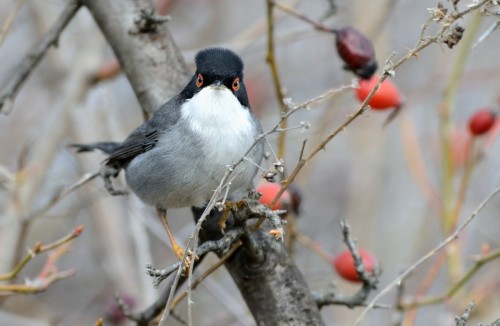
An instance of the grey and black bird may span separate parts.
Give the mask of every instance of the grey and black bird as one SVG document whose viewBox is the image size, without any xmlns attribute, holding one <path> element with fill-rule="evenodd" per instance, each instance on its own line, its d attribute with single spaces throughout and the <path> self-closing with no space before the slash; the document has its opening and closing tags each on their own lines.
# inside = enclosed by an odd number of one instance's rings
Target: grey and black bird
<svg viewBox="0 0 500 326">
<path fill-rule="evenodd" d="M 180 259 L 185 251 L 176 243 L 168 225 L 166 212 L 168 208 L 188 207 L 203 207 L 211 198 L 227 170 L 227 166 L 239 160 L 255 142 L 262 131 L 260 124 L 252 112 L 243 79 L 243 63 L 240 57 L 232 51 L 224 48 L 206 48 L 195 56 L 196 72 L 182 91 L 159 108 L 152 117 L 137 128 L 122 143 L 108 142 L 80 145 L 73 145 L 80 151 L 102 150 L 109 155 L 104 162 L 104 167 L 114 171 L 114 177 L 123 168 L 128 186 L 144 203 L 155 207 L 164 224 L 176 255 Z M 263 156 L 263 143 L 258 141 L 242 163 L 238 165 L 232 175 L 230 194 L 253 188 L 252 180 L 256 173 Z"/>
</svg>

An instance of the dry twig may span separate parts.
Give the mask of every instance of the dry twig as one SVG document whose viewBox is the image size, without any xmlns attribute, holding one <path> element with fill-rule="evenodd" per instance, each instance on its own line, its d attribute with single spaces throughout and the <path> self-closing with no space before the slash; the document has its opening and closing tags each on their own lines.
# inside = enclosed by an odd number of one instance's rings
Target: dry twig
<svg viewBox="0 0 500 326">
<path fill-rule="evenodd" d="M 8 114 L 12 109 L 14 99 L 26 79 L 39 62 L 46 52 L 52 45 L 56 46 L 59 36 L 67 25 L 78 11 L 80 7 L 80 1 L 72 0 L 66 6 L 54 24 L 40 41 L 33 51 L 32 51 L 25 57 L 16 73 L 7 85 L 0 95 L 0 113 Z"/>
<path fill-rule="evenodd" d="M 373 308 L 375 303 L 383 296 L 399 284 L 409 275 L 417 268 L 423 263 L 432 257 L 450 243 L 458 238 L 460 234 L 479 213 L 484 207 L 494 196 L 500 192 L 500 187 L 498 187 L 489 194 L 484 200 L 468 218 L 449 236 L 408 268 L 398 277 L 390 283 L 375 296 L 369 304 L 358 317 L 354 325 L 359 325 L 362 320 L 367 313 Z"/>
</svg>

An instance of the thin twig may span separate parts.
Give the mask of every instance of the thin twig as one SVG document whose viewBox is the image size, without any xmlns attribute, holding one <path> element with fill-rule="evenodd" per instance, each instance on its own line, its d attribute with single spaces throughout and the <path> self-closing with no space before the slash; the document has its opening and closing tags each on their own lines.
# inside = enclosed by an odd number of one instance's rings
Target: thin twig
<svg viewBox="0 0 500 326">
<path fill-rule="evenodd" d="M 352 298 L 349 296 L 340 295 L 332 289 L 327 289 L 329 290 L 318 292 L 320 291 L 316 291 L 312 292 L 313 299 L 319 308 L 329 305 L 337 305 L 348 306 L 349 308 L 360 307 L 366 307 L 367 304 L 363 302 L 352 302 Z M 373 307 L 376 309 L 394 309 L 394 307 L 390 305 L 384 304 L 378 304 Z"/>
<path fill-rule="evenodd" d="M 500 258 L 500 248 L 488 254 L 483 256 L 476 260 L 475 263 L 465 275 L 446 291 L 444 294 L 421 299 L 412 302 L 404 303 L 400 304 L 401 307 L 405 309 L 417 307 L 439 303 L 444 301 L 450 298 L 454 295 L 476 274 L 479 269 L 487 263 L 495 259 Z"/>
<path fill-rule="evenodd" d="M 354 325 L 359 325 L 363 319 L 366 314 L 372 309 L 374 305 L 380 298 L 386 294 L 396 286 L 419 266 L 445 247 L 453 241 L 457 239 L 462 230 L 466 228 L 469 224 L 478 214 L 484 207 L 494 196 L 500 192 L 500 187 L 498 187 L 489 194 L 484 200 L 466 220 L 449 236 L 408 268 L 398 277 L 389 284 L 383 289 L 375 296 L 367 307 L 363 311 L 357 319 Z"/>
<path fill-rule="evenodd" d="M 349 126 L 352 122 L 366 111 L 368 107 L 368 103 L 385 79 L 393 75 L 398 68 L 407 61 L 414 57 L 417 57 L 419 52 L 430 45 L 439 41 L 443 34 L 451 29 L 451 25 L 445 24 L 440 28 L 438 32 L 431 37 L 423 38 L 419 39 L 419 40 L 413 49 L 409 50 L 404 56 L 394 63 L 391 60 L 394 54 L 392 54 L 386 62 L 387 63 L 383 74 L 379 79 L 377 83 L 365 99 L 359 106 L 356 112 L 349 117 L 345 122 L 332 133 L 325 138 L 320 144 L 315 147 L 305 159 L 299 161 L 289 177 L 282 183 L 282 187 L 275 197 L 273 201 L 270 205 L 275 205 L 283 193 L 289 186 L 303 167 L 320 151 L 324 150 L 327 144 L 338 134 Z M 477 8 L 491 0 L 484 0 L 479 3 L 470 7 L 467 11 L 472 8 Z M 461 18 L 464 14 L 462 12 L 452 16 L 456 19 Z M 254 226 L 254 228 L 258 228 L 263 221 L 261 218 Z"/>
<path fill-rule="evenodd" d="M 84 174 L 82 177 L 73 184 L 63 189 L 57 193 L 51 198 L 47 204 L 40 208 L 36 211 L 23 218 L 24 221 L 30 220 L 36 217 L 44 214 L 48 211 L 63 199 L 71 193 L 95 178 L 100 175 L 100 171 L 97 172 Z"/>
<path fill-rule="evenodd" d="M 33 51 L 32 51 L 25 57 L 16 73 L 5 88 L 0 95 L 0 113 L 9 114 L 12 108 L 14 99 L 26 79 L 39 62 L 49 48 L 54 45 L 57 45 L 58 38 L 64 29 L 78 11 L 81 5 L 79 1 L 71 0 L 66 6 L 54 24 L 40 41 Z"/>
<path fill-rule="evenodd" d="M 211 266 L 202 274 L 196 279 L 195 279 L 191 285 L 191 288 L 194 289 L 202 282 L 211 274 L 226 262 L 237 250 L 241 245 L 241 241 L 237 241 L 232 247 L 224 256 Z M 177 306 L 180 302 L 180 301 L 186 297 L 188 290 L 181 293 L 173 300 L 169 308 L 171 312 Z"/>
<path fill-rule="evenodd" d="M 11 272 L 4 274 L 0 274 L 0 281 L 10 280 L 16 277 L 20 271 L 24 268 L 29 261 L 41 253 L 49 251 L 61 246 L 72 241 L 76 238 L 82 233 L 84 229 L 82 225 L 75 228 L 72 232 L 60 239 L 46 245 L 43 245 L 39 242 L 35 245 L 33 249 L 29 249 L 27 255 L 13 268 Z"/>
<path fill-rule="evenodd" d="M 304 21 L 313 26 L 316 30 L 324 32 L 328 32 L 330 33 L 332 32 L 332 28 L 330 28 L 317 21 L 314 20 L 303 14 L 299 12 L 295 9 L 287 5 L 277 1 L 271 0 L 269 0 L 271 3 L 281 10 L 295 17 Z"/>
<path fill-rule="evenodd" d="M 266 60 L 270 68 L 273 80 L 275 91 L 279 104 L 281 116 L 286 115 L 288 109 L 284 101 L 284 95 L 276 61 L 274 51 L 274 18 L 273 14 L 274 2 L 269 0 L 267 2 L 267 21 L 268 25 L 267 38 L 267 51 Z M 278 141 L 278 149 L 277 153 L 279 159 L 283 159 L 285 152 L 286 131 L 279 132 Z M 281 119 L 280 129 L 286 129 L 288 125 L 288 120 L 286 117 Z"/>
</svg>

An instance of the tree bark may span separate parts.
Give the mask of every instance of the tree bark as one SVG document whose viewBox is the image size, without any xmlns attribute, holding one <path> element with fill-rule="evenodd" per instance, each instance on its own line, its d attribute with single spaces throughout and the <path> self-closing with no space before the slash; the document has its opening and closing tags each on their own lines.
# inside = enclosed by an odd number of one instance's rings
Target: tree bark
<svg viewBox="0 0 500 326">
<path fill-rule="evenodd" d="M 140 25 L 144 13 L 148 14 L 154 12 L 154 6 L 151 0 L 80 0 L 88 8 L 112 48 L 120 63 L 123 70 L 131 84 L 143 110 L 144 116 L 148 117 L 157 109 L 169 99 L 178 93 L 187 84 L 189 76 L 184 60 L 167 27 L 168 22 L 153 24 L 149 30 L 141 30 Z"/>
<path fill-rule="evenodd" d="M 264 253 L 264 263 L 259 266 L 251 266 L 246 258 L 245 250 L 240 249 L 225 265 L 242 294 L 242 295 L 258 325 L 265 326 L 288 325 L 324 325 L 317 306 L 311 296 L 310 290 L 297 267 L 289 255 L 283 243 L 276 241 L 265 231 L 254 232 L 252 236 Z"/>
<path fill-rule="evenodd" d="M 144 112 L 150 114 L 184 86 L 188 78 L 186 66 L 178 48 L 172 38 L 165 23 L 156 26 L 154 30 L 147 32 L 138 32 L 135 21 L 141 16 L 141 10 L 150 10 L 154 8 L 151 1 L 141 0 L 82 0 L 83 4 L 88 8 L 113 49 L 139 100 Z M 285 246 L 263 232 L 255 232 L 251 235 L 264 253 L 266 260 L 259 266 L 250 266 L 245 258 L 245 251 L 241 250 L 227 262 L 226 266 L 242 294 L 257 323 L 261 325 L 323 325 L 317 306 L 311 297 L 309 289 L 300 272 L 288 254 Z M 212 219 L 210 224 L 217 226 L 217 219 Z M 203 229 L 210 230 L 210 226 Z M 213 233 L 210 238 L 214 238 Z"/>
</svg>

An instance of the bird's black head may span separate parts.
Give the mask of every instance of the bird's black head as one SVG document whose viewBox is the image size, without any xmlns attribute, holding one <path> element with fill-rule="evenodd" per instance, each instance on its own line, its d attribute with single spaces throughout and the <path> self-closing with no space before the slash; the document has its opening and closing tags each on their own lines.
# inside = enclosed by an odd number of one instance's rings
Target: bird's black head
<svg viewBox="0 0 500 326">
<path fill-rule="evenodd" d="M 238 99 L 242 105 L 249 107 L 249 103 L 243 79 L 243 63 L 240 57 L 231 50 L 223 48 L 207 48 L 197 53 L 195 60 L 197 70 L 188 84 L 182 92 L 183 98 L 189 99 L 205 87 L 213 85 L 226 86 Z"/>
</svg>

